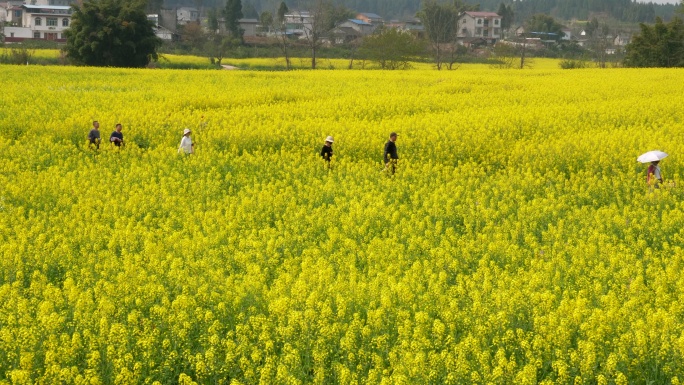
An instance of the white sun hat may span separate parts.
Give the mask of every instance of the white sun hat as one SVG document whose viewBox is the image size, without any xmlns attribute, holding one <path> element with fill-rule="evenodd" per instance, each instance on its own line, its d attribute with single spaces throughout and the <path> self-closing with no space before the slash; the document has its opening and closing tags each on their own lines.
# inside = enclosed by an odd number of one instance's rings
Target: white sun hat
<svg viewBox="0 0 684 385">
<path fill-rule="evenodd" d="M 189 128 L 185 128 L 183 132 L 183 135 L 188 135 L 186 134 L 191 133 L 191 130 Z"/>
<path fill-rule="evenodd" d="M 327 142 L 333 143 L 334 141 L 333 142 L 333 137 L 331 136 L 327 136 L 325 140 Z"/>
</svg>

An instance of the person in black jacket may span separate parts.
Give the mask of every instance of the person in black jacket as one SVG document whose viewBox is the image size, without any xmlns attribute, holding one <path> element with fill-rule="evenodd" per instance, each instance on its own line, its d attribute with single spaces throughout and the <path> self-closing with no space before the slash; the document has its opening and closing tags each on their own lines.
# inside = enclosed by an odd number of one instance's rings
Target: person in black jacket
<svg viewBox="0 0 684 385">
<path fill-rule="evenodd" d="M 327 163 L 328 167 L 330 167 L 330 162 L 332 158 L 333 154 L 332 144 L 333 144 L 333 136 L 329 136 L 325 139 L 325 143 L 321 150 L 320 155 Z"/>
<path fill-rule="evenodd" d="M 395 172 L 398 159 L 397 148 L 395 143 L 398 135 L 396 132 L 392 132 L 389 137 L 389 139 L 385 144 L 383 157 L 385 164 L 385 170 L 388 171 L 393 175 Z"/>
<path fill-rule="evenodd" d="M 117 123 L 115 127 L 115 131 L 110 135 L 110 142 L 117 146 L 117 147 L 121 147 L 125 145 L 125 143 L 123 137 L 122 129 L 122 125 L 121 123 Z"/>
</svg>

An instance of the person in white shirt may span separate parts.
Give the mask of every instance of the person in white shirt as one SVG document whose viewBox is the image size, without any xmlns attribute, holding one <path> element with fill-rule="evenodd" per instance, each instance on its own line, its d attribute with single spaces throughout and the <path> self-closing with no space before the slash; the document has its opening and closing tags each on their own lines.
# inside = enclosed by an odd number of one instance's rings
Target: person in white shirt
<svg viewBox="0 0 684 385">
<path fill-rule="evenodd" d="M 178 149 L 178 153 L 183 153 L 187 155 L 194 154 L 194 144 L 191 139 L 190 137 L 191 133 L 190 129 L 186 128 L 183 133 L 183 138 L 182 138 Z"/>
</svg>

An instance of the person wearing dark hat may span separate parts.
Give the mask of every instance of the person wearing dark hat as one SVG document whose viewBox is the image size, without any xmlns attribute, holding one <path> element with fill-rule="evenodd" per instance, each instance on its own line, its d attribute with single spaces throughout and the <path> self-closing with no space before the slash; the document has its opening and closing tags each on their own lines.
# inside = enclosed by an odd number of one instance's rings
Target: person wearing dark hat
<svg viewBox="0 0 684 385">
<path fill-rule="evenodd" d="M 333 153 L 332 145 L 333 143 L 333 138 L 332 136 L 328 136 L 325 140 L 325 141 L 324 145 L 321 150 L 320 155 L 327 163 L 329 168 Z"/>
<path fill-rule="evenodd" d="M 389 137 L 389 139 L 385 144 L 383 157 L 385 164 L 385 170 L 389 171 L 392 174 L 394 174 L 396 169 L 396 165 L 399 158 L 398 157 L 396 143 L 395 143 L 398 135 L 396 132 L 392 132 Z"/>
</svg>

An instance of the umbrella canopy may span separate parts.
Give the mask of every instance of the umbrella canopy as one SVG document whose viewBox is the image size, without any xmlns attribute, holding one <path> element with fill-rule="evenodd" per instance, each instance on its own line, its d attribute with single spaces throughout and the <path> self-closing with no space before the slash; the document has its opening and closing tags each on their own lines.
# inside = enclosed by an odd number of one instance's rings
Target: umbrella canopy
<svg viewBox="0 0 684 385">
<path fill-rule="evenodd" d="M 649 163 L 655 161 L 659 161 L 663 159 L 668 156 L 668 154 L 664 152 L 657 150 L 653 150 L 655 151 L 650 151 L 643 154 L 638 157 L 637 160 L 638 161 L 642 163 Z"/>
</svg>

